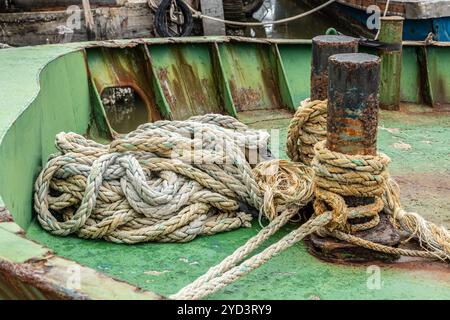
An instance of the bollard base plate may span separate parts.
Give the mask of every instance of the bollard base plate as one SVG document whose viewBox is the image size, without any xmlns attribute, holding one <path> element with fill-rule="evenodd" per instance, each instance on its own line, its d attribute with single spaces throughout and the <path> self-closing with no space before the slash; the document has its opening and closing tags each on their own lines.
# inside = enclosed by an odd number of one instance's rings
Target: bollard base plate
<svg viewBox="0 0 450 320">
<path fill-rule="evenodd" d="M 390 262 L 394 262 L 400 258 L 400 256 L 375 251 L 364 248 L 329 237 L 321 237 L 315 234 L 311 234 L 305 241 L 310 253 L 320 259 L 331 262 L 340 263 L 348 262 L 355 263 L 365 263 L 375 261 Z M 355 235 L 366 240 L 385 245 L 395 247 L 399 246 L 401 238 L 400 235 L 390 221 L 385 213 L 380 213 L 380 223 L 374 228 L 356 233 Z"/>
</svg>

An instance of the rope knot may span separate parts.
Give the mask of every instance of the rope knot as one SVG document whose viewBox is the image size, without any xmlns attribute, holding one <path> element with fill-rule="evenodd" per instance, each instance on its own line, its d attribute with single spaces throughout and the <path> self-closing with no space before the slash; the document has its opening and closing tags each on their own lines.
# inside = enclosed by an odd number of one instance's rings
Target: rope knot
<svg viewBox="0 0 450 320">
<path fill-rule="evenodd" d="M 263 214 L 271 222 L 289 207 L 297 207 L 297 209 L 304 206 L 311 201 L 313 194 L 313 183 L 312 178 L 313 172 L 311 168 L 300 163 L 296 163 L 284 160 L 271 160 L 259 164 L 252 170 L 256 181 L 260 189 L 263 193 L 263 203 L 260 209 L 260 225 Z"/>
</svg>

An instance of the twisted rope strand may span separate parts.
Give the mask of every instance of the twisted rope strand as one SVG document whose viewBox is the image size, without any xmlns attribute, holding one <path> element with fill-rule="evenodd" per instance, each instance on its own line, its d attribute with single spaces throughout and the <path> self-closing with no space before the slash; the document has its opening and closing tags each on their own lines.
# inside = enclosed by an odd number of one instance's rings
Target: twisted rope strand
<svg viewBox="0 0 450 320">
<path fill-rule="evenodd" d="M 288 130 L 287 140 L 286 144 L 287 154 L 290 159 L 295 162 L 300 162 L 309 165 L 314 157 L 315 153 L 314 149 L 314 145 L 318 142 L 326 138 L 326 123 L 327 101 L 316 100 L 311 102 L 305 101 L 303 105 L 298 108 L 291 121 Z"/>
<path fill-rule="evenodd" d="M 199 282 L 196 287 L 189 286 L 188 290 L 183 289 L 170 297 L 171 299 L 188 300 L 200 299 L 219 290 L 252 271 L 271 259 L 276 255 L 297 243 L 303 239 L 308 235 L 324 227 L 333 220 L 331 212 L 328 212 L 311 219 L 297 229 L 291 232 L 280 240 L 267 248 L 260 253 L 253 256 L 237 266 L 233 267 L 224 273 L 213 278 L 211 278 L 209 273 L 209 271 L 204 279 L 210 279 L 209 281 L 197 281 Z M 214 267 L 212 270 L 217 271 Z"/>
<path fill-rule="evenodd" d="M 254 177 L 252 169 L 245 155 L 245 149 L 258 151 L 267 144 L 269 136 L 265 132 L 252 130 L 232 117 L 211 114 L 192 118 L 187 121 L 163 121 L 143 125 L 123 138 L 113 141 L 109 146 L 96 143 L 74 133 L 61 133 L 56 136 L 56 146 L 60 153 L 52 156 L 38 177 L 35 184 L 34 206 L 38 214 L 38 219 L 43 228 L 56 235 L 65 236 L 74 233 L 81 237 L 90 239 L 101 238 L 110 241 L 128 243 L 152 241 L 189 241 L 199 235 L 212 234 L 250 225 L 251 216 L 239 211 L 239 202 L 244 202 L 260 210 L 263 195 Z"/>
</svg>

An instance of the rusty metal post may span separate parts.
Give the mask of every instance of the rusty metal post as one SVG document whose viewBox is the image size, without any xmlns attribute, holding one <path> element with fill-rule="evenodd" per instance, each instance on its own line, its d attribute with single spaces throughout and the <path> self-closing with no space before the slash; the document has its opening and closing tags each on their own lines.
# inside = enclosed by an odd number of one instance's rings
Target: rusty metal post
<svg viewBox="0 0 450 320">
<path fill-rule="evenodd" d="M 378 120 L 379 97 L 380 61 L 378 56 L 362 53 L 335 54 L 329 58 L 328 112 L 327 117 L 327 149 L 341 153 L 355 155 L 375 155 L 377 151 L 376 140 Z M 393 261 L 399 257 L 380 253 L 339 241 L 333 238 L 325 238 L 312 234 L 308 245 L 313 253 L 323 259 L 339 262 L 341 261 L 364 262 L 375 260 Z M 390 246 L 398 245 L 400 237 L 385 214 L 380 213 L 380 223 L 374 228 L 358 232 L 357 236 L 364 239 Z M 375 202 L 373 197 L 358 197 L 350 196 L 343 198 L 349 207 L 365 205 Z M 367 222 L 362 218 L 358 218 L 360 223 Z"/>
<path fill-rule="evenodd" d="M 379 100 L 380 57 L 364 53 L 335 54 L 329 58 L 329 75 L 327 129 L 327 148 L 333 151 L 353 155 L 376 155 L 377 149 L 376 145 L 378 118 Z M 345 197 L 347 204 L 353 206 L 373 203 L 374 198 Z"/>
<path fill-rule="evenodd" d="M 402 65 L 402 46 L 403 24 L 404 18 L 397 16 L 391 16 L 389 17 L 381 17 L 381 27 L 378 39 L 381 42 L 386 44 L 386 46 L 380 50 L 379 54 L 381 57 L 381 75 L 380 98 L 380 106 L 382 109 L 393 110 L 399 110 L 400 106 L 400 88 Z"/>
<path fill-rule="evenodd" d="M 335 54 L 329 58 L 329 74 L 327 130 L 327 146 L 330 150 L 348 154 L 376 155 L 376 141 L 379 101 L 380 57 L 363 53 Z"/>
<path fill-rule="evenodd" d="M 331 56 L 329 60 L 329 73 L 327 131 L 327 149 L 347 154 L 377 155 L 377 135 L 379 103 L 378 99 L 380 83 L 380 58 L 366 53 L 350 53 Z M 347 204 L 352 206 L 373 203 L 374 198 L 367 198 L 345 197 Z"/>
<path fill-rule="evenodd" d="M 356 38 L 339 35 L 320 35 L 322 36 L 317 36 L 312 39 L 312 52 L 311 75 L 311 83 L 310 96 L 311 100 L 323 100 L 327 99 L 328 83 L 328 58 L 332 55 L 342 53 L 348 53 L 357 52 L 358 48 L 358 41 Z"/>
</svg>

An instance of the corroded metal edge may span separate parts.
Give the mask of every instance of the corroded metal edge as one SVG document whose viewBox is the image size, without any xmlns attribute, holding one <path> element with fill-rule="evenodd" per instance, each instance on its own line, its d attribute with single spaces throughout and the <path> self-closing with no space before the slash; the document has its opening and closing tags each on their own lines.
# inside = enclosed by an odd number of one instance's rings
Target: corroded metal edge
<svg viewBox="0 0 450 320">
<path fill-rule="evenodd" d="M 392 263 L 396 261 L 401 257 L 398 255 L 394 255 L 376 251 L 361 247 L 330 237 L 324 238 L 312 233 L 305 242 L 306 246 L 311 254 L 322 260 L 337 263 L 365 263 L 379 261 Z M 388 216 L 384 213 L 380 213 L 380 223 L 374 228 L 358 232 L 355 235 L 360 238 L 387 246 L 396 247 L 399 245 L 401 239 L 399 233 L 389 220 Z"/>
<path fill-rule="evenodd" d="M 11 261 L 6 257 L 0 257 L 0 298 L 9 299 L 49 299 L 60 300 L 75 299 L 79 300 L 98 299 L 138 299 L 153 300 L 164 299 L 164 297 L 155 293 L 140 288 L 123 281 L 115 279 L 93 269 L 80 265 L 74 261 L 57 256 L 51 250 L 36 243 L 26 238 L 23 230 L 15 224 L 11 215 L 5 207 L 0 207 L 0 227 L 5 234 L 9 234 L 13 237 L 18 237 L 16 241 L 26 241 L 31 246 L 38 246 L 40 250 L 35 255 L 23 262 Z M 80 275 L 79 286 L 71 287 L 71 278 L 76 271 Z"/>
<path fill-rule="evenodd" d="M 0 223 L 7 222 L 12 222 L 14 221 L 12 216 L 9 212 L 5 207 L 0 207 Z"/>
<path fill-rule="evenodd" d="M 68 300 L 76 299 L 81 300 L 87 300 L 89 297 L 76 291 L 68 290 L 51 282 L 45 278 L 45 264 L 40 262 L 34 263 L 26 263 L 18 264 L 9 262 L 4 260 L 0 260 L 0 297 L 8 299 L 28 299 Z"/>
<path fill-rule="evenodd" d="M 199 37 L 164 38 L 148 38 L 113 40 L 109 40 L 89 42 L 83 42 L 77 43 L 80 49 L 95 47 L 118 47 L 123 48 L 136 46 L 140 44 L 145 44 L 149 45 L 156 44 L 164 44 L 203 43 L 218 43 L 241 42 L 253 43 L 272 44 L 297 44 L 312 45 L 312 39 L 290 39 L 252 38 L 233 36 L 201 36 Z M 402 42 L 404 46 L 431 46 L 446 47 L 450 46 L 450 42 L 436 41 L 433 40 L 421 41 L 406 40 Z"/>
</svg>

